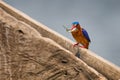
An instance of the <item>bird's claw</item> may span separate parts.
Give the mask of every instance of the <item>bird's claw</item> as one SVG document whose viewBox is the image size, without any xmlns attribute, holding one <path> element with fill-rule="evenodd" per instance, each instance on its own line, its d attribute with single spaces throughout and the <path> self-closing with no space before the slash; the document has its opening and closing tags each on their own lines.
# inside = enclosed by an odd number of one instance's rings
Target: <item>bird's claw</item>
<svg viewBox="0 0 120 80">
<path fill-rule="evenodd" d="M 81 48 L 85 48 L 85 46 L 78 46 Z"/>
<path fill-rule="evenodd" d="M 75 47 L 86 48 L 85 46 L 81 45 L 78 44 L 80 43 L 76 43 L 72 46 Z"/>
<path fill-rule="evenodd" d="M 79 43 L 76 43 L 72 46 L 74 47 L 78 46 Z"/>
</svg>

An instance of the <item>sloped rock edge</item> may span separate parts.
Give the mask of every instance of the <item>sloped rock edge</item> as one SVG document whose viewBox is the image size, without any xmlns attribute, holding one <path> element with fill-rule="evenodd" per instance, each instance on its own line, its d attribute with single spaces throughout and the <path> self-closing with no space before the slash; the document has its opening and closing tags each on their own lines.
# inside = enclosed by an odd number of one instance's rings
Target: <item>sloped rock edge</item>
<svg viewBox="0 0 120 80">
<path fill-rule="evenodd" d="M 1 80 L 45 80 L 59 80 L 57 79 L 64 80 L 68 80 L 66 79 L 73 80 L 88 80 L 92 79 L 97 80 L 107 80 L 102 75 L 93 69 L 91 68 L 85 63 L 79 59 L 78 59 L 70 52 L 66 50 L 52 40 L 48 38 L 42 37 L 38 32 L 28 25 L 14 18 L 2 11 L 2 8 L 0 12 L 0 15 L 2 15 L 0 18 L 0 53 L 0 76 Z"/>
</svg>

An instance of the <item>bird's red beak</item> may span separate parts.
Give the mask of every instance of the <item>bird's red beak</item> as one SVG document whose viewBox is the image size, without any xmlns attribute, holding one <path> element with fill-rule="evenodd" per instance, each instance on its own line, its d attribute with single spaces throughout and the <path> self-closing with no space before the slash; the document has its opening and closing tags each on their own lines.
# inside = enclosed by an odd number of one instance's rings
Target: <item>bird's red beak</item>
<svg viewBox="0 0 120 80">
<path fill-rule="evenodd" d="M 73 25 L 71 29 L 72 30 L 77 27 Z"/>
<path fill-rule="evenodd" d="M 75 25 L 74 24 L 70 30 L 70 32 L 76 31 L 77 29 Z"/>
</svg>

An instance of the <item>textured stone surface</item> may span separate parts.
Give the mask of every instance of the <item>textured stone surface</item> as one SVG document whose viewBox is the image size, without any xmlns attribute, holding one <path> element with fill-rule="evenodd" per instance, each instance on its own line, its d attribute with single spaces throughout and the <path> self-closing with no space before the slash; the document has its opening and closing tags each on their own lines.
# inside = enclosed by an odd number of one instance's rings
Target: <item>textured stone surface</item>
<svg viewBox="0 0 120 80">
<path fill-rule="evenodd" d="M 52 40 L 46 37 L 41 36 L 41 34 L 39 33 L 31 26 L 11 16 L 4 11 L 5 10 L 0 9 L 0 80 L 106 80 L 106 78 L 98 72 L 89 66 L 81 60 L 77 58 L 69 51 L 65 49 L 58 44 Z"/>
<path fill-rule="evenodd" d="M 54 41 L 65 49 L 68 50 L 74 54 L 76 54 L 77 51 L 78 50 L 72 47 L 73 43 L 73 42 L 65 37 L 50 29 L 44 25 L 36 21 L 25 14 L 9 5 L 2 1 L 0 1 L 0 7 L 9 14 L 13 16 L 20 21 L 24 22 L 29 25 L 37 31 L 43 36 L 48 38 Z M 120 79 L 120 68 L 108 61 L 95 54 L 89 50 L 83 49 L 80 48 L 79 51 L 81 54 L 81 60 L 85 62 L 85 63 L 93 68 L 103 75 L 105 76 L 110 80 L 116 80 Z M 12 23 L 13 26 L 13 22 L 15 25 L 15 23 L 12 18 L 8 18 L 8 16 L 4 18 L 6 18 L 9 19 L 11 23 L 7 23 L 10 24 Z M 8 21 L 7 19 L 6 21 Z"/>
</svg>

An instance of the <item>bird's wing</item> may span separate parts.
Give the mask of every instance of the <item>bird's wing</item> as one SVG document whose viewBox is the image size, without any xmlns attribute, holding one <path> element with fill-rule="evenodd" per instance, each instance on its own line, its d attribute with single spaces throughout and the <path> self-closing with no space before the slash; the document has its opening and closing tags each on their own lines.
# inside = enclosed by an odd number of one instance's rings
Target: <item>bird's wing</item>
<svg viewBox="0 0 120 80">
<path fill-rule="evenodd" d="M 84 28 L 82 28 L 82 32 L 86 39 L 90 42 L 91 42 L 91 41 L 87 32 Z"/>
</svg>

